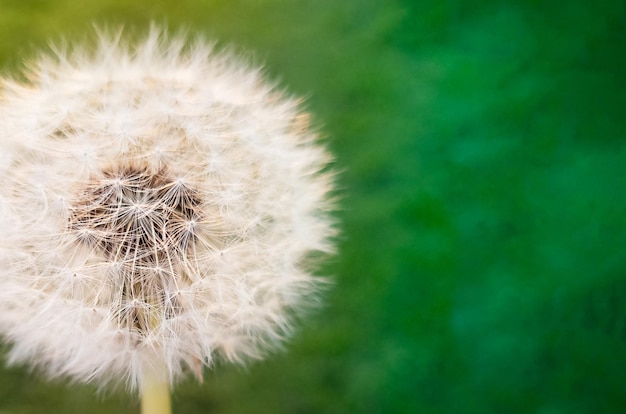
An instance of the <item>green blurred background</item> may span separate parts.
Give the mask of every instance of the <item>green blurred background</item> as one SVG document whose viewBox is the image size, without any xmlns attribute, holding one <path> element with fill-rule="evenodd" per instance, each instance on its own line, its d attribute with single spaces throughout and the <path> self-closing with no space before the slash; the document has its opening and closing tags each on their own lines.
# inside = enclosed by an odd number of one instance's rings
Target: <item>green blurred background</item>
<svg viewBox="0 0 626 414">
<path fill-rule="evenodd" d="M 173 398 L 175 413 L 626 413 L 626 14 L 624 1 L 586 1 L 324 0 L 86 1 L 0 0 L 0 70 L 15 75 L 22 62 L 52 40 L 84 38 L 94 21 L 141 30 L 154 20 L 175 29 L 182 27 L 247 51 L 254 61 L 265 63 L 271 77 L 296 94 L 308 97 L 308 104 L 336 156 L 342 196 L 340 254 L 322 270 L 335 277 L 335 286 L 326 296 L 325 307 L 305 320 L 286 351 L 244 368 L 220 366 L 208 373 L 204 386 L 190 380 L 177 386 Z M 94 387 L 48 382 L 20 367 L 0 370 L 0 413 L 138 413 L 138 402 L 120 392 L 97 394 Z"/>
</svg>

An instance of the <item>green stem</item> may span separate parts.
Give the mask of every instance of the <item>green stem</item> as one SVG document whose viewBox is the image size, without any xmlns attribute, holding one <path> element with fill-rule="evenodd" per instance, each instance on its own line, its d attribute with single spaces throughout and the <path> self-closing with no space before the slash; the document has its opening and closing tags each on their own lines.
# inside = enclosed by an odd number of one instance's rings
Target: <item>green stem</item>
<svg viewBox="0 0 626 414">
<path fill-rule="evenodd" d="M 171 414 L 171 406 L 169 385 L 160 381 L 156 381 L 151 378 L 146 378 L 143 384 L 141 404 L 141 414 Z"/>
</svg>

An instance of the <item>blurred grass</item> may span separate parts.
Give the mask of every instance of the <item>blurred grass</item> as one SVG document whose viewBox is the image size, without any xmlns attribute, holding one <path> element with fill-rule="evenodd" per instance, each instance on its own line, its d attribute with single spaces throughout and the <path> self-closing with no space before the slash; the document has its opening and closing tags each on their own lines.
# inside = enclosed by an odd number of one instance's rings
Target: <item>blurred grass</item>
<svg viewBox="0 0 626 414">
<path fill-rule="evenodd" d="M 322 127 L 342 171 L 343 229 L 339 255 L 324 271 L 336 275 L 336 287 L 327 295 L 325 309 L 308 319 L 285 352 L 245 368 L 218 366 L 201 386 L 190 381 L 178 386 L 174 395 L 175 413 L 262 413 L 620 413 L 626 406 L 626 252 L 626 73 L 626 11 L 623 3 L 614 1 L 479 1 L 238 0 L 222 1 L 0 1 L 0 69 L 14 74 L 21 62 L 52 39 L 84 37 L 93 22 L 143 29 L 153 20 L 197 32 L 251 52 L 255 61 L 265 62 L 270 75 L 297 94 L 308 96 L 308 105 Z M 13 368 L 0 371 L 0 413 L 73 413 L 138 412 L 137 402 L 120 393 L 97 396 L 93 388 L 46 382 L 23 369 Z"/>
</svg>

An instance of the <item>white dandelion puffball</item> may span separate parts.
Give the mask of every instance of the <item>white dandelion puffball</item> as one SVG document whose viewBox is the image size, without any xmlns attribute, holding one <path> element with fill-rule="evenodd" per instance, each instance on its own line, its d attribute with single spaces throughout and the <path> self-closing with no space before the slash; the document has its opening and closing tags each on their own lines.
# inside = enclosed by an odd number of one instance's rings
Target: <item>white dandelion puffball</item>
<svg viewBox="0 0 626 414">
<path fill-rule="evenodd" d="M 8 359 L 42 368 L 50 375 L 100 383 L 123 382 L 135 390 L 147 375 L 172 384 L 185 373 L 200 373 L 216 359 L 238 362 L 260 357 L 280 344 L 290 332 L 294 313 L 312 300 L 321 283 L 309 267 L 319 252 L 330 252 L 333 227 L 330 219 L 332 178 L 328 171 L 329 155 L 319 143 L 297 101 L 266 83 L 258 69 L 250 68 L 231 54 L 214 51 L 201 39 L 190 43 L 179 37 L 169 38 L 156 28 L 134 47 L 121 42 L 117 36 L 101 35 L 93 48 L 56 49 L 54 56 L 43 56 L 29 66 L 24 81 L 2 79 L 0 87 L 0 335 L 12 345 Z"/>
</svg>

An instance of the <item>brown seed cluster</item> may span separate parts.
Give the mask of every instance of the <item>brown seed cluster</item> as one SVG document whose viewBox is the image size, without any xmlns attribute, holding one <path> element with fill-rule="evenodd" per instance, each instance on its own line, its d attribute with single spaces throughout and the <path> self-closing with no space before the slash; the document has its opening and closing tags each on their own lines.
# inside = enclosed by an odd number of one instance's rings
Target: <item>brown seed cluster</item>
<svg viewBox="0 0 626 414">
<path fill-rule="evenodd" d="M 146 168 L 129 165 L 105 171 L 82 190 L 75 203 L 70 218 L 70 228 L 79 243 L 99 254 L 111 265 L 111 275 L 123 288 L 119 297 L 118 323 L 145 335 L 163 317 L 170 317 L 178 313 L 176 309 L 180 307 L 173 292 L 177 282 L 184 278 L 189 254 L 196 240 L 200 219 L 200 202 L 197 192 L 180 180 L 172 179 L 164 168 L 154 174 Z"/>
</svg>

